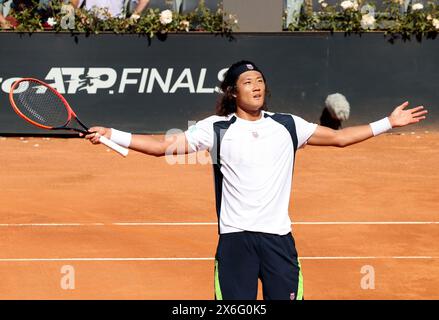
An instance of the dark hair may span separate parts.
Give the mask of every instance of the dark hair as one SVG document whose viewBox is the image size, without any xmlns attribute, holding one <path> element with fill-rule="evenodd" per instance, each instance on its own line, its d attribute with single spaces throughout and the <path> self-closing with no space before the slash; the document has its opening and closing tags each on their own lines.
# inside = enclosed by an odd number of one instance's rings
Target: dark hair
<svg viewBox="0 0 439 320">
<path fill-rule="evenodd" d="M 265 77 L 261 70 L 256 67 L 255 63 L 245 60 L 241 60 L 241 61 L 234 63 L 228 70 L 225 75 L 224 79 L 220 85 L 221 93 L 216 105 L 216 115 L 221 116 L 226 116 L 237 111 L 236 103 L 236 98 L 232 95 L 236 94 L 236 82 L 240 74 L 247 71 L 256 71 L 260 72 L 265 82 Z M 268 110 L 266 102 L 269 95 L 269 91 L 267 86 L 265 92 L 264 103 L 261 109 L 266 111 Z"/>
</svg>

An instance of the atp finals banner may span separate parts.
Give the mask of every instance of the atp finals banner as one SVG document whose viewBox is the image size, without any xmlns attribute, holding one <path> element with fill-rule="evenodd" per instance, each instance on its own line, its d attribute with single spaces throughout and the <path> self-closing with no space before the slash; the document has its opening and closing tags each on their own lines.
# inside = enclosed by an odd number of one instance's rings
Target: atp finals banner
<svg viewBox="0 0 439 320">
<path fill-rule="evenodd" d="M 264 72 L 271 95 L 268 104 L 271 111 L 292 113 L 319 124 L 328 94 L 341 93 L 349 104 L 349 118 L 341 125 L 346 126 L 360 124 L 376 120 L 390 113 L 394 107 L 407 100 L 413 105 L 423 104 L 431 111 L 425 126 L 434 126 L 438 123 L 439 87 L 439 40 L 435 39 L 390 42 L 382 33 L 346 36 L 342 34 L 316 33 L 236 34 L 232 38 L 208 34 L 172 34 L 151 40 L 137 35 L 102 34 L 90 36 L 48 32 L 29 35 L 5 32 L 0 34 L 0 133 L 32 134 L 47 133 L 22 121 L 10 107 L 8 95 L 12 83 L 18 78 L 31 77 L 46 81 L 57 89 L 86 123 L 110 126 L 138 133 L 163 133 L 172 128 L 183 130 L 190 124 L 214 113 L 219 90 L 218 86 L 229 66 L 239 60 L 251 60 Z"/>
</svg>

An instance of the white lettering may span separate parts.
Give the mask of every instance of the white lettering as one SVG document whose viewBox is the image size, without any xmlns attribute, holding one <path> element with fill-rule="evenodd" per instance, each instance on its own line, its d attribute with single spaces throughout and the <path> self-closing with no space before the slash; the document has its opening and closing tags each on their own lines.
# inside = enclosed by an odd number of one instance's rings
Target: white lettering
<svg viewBox="0 0 439 320">
<path fill-rule="evenodd" d="M 125 89 L 126 84 L 137 84 L 138 80 L 136 79 L 128 79 L 128 75 L 131 73 L 141 73 L 142 69 L 140 68 L 125 68 L 127 69 L 123 69 L 122 77 L 121 80 L 118 93 L 123 93 Z"/>
<path fill-rule="evenodd" d="M 192 77 L 191 71 L 189 68 L 185 68 L 184 70 L 179 77 L 170 91 L 170 93 L 175 93 L 177 89 L 184 88 L 188 88 L 190 93 L 194 93 L 195 91 L 194 85 Z M 185 83 L 184 80 L 187 79 Z"/>
<path fill-rule="evenodd" d="M 148 76 L 149 70 L 148 68 L 144 68 L 143 70 L 141 79 L 139 87 L 138 93 L 143 93 L 145 91 L 146 81 Z"/>
<path fill-rule="evenodd" d="M 50 80 L 55 81 L 50 85 L 54 88 L 60 93 L 63 94 L 65 93 L 65 89 L 63 77 L 61 70 L 61 68 L 51 68 L 51 69 L 47 75 L 46 74 L 45 80 Z"/>
<path fill-rule="evenodd" d="M 221 69 L 218 73 L 217 77 L 220 82 L 222 82 L 224 80 L 226 72 L 228 71 L 228 68 L 223 68 L 225 69 Z M 221 93 L 221 91 L 220 87 L 216 86 L 215 88 L 215 92 L 220 93 Z"/>
<path fill-rule="evenodd" d="M 167 163 L 171 165 L 178 164 L 184 164 L 185 162 L 185 145 L 183 144 L 179 144 L 178 141 L 177 136 L 182 133 L 183 133 L 183 131 L 179 129 L 171 129 L 167 131 L 165 136 L 165 140 L 169 142 L 172 142 L 165 151 L 165 159 Z"/>
<path fill-rule="evenodd" d="M 62 75 L 66 75 L 70 76 L 70 80 L 67 81 L 69 84 L 67 91 L 68 94 L 72 94 L 76 93 L 78 89 L 84 85 L 84 80 L 80 77 L 84 75 L 85 68 L 61 68 Z"/>
<path fill-rule="evenodd" d="M 206 74 L 207 69 L 206 68 L 202 68 L 201 70 L 199 79 L 197 87 L 197 93 L 212 93 L 214 92 L 214 88 L 203 88 Z"/>
<path fill-rule="evenodd" d="M 70 4 L 63 4 L 61 8 L 61 14 L 63 14 L 63 16 L 60 24 L 63 29 L 69 29 L 73 30 L 75 27 L 75 11 L 74 7 Z"/>
<path fill-rule="evenodd" d="M 172 312 L 173 315 L 199 315 L 200 318 L 203 318 L 207 309 L 207 307 L 190 307 L 184 306 L 181 304 L 180 303 L 178 307 L 173 307 Z"/>
<path fill-rule="evenodd" d="M 11 87 L 15 81 L 20 79 L 22 78 L 18 78 L 14 77 L 15 78 L 10 78 L 5 80 L 2 84 L 1 87 L 3 92 L 8 93 L 10 92 Z M 22 88 L 14 90 L 14 93 L 18 93 L 22 92 L 28 88 L 28 86 L 19 86 Z"/>
<path fill-rule="evenodd" d="M 360 283 L 360 287 L 364 290 L 373 289 L 375 289 L 375 271 L 373 266 L 368 265 L 364 265 L 360 270 L 361 274 L 365 274 L 362 278 Z"/>
<path fill-rule="evenodd" d="M 107 94 L 113 94 L 116 92 L 114 87 L 119 87 L 117 93 L 124 93 L 127 86 L 131 84 L 135 85 L 138 84 L 137 93 L 152 93 L 157 84 L 162 93 L 175 93 L 180 89 L 187 89 L 188 93 L 211 94 L 217 92 L 221 92 L 219 87 L 211 88 L 207 86 L 206 80 L 208 69 L 204 68 L 199 69 L 199 78 L 194 80 L 191 68 L 184 68 L 174 83 L 173 79 L 174 73 L 174 68 L 168 68 L 165 75 L 156 68 L 123 68 L 121 78 L 115 69 L 111 68 L 88 68 L 52 67 L 44 79 L 61 94 L 75 94 L 82 91 L 88 94 L 96 94 L 99 89 L 108 89 Z M 8 93 L 12 84 L 17 78 L 8 79 L 0 78 L 1 87 L 4 92 Z M 220 70 L 217 75 L 218 80 L 222 81 L 228 69 L 226 68 Z M 141 74 L 136 77 L 131 74 Z M 117 83 L 120 77 L 120 84 Z"/>
<path fill-rule="evenodd" d="M 68 265 L 64 265 L 61 269 L 61 274 L 63 274 L 62 278 L 61 279 L 61 288 L 65 290 L 71 290 L 75 289 L 75 271 L 73 266 Z"/>
<path fill-rule="evenodd" d="M 117 74 L 115 70 L 111 68 L 90 68 L 88 73 L 88 77 L 90 80 L 90 85 L 84 88 L 90 94 L 96 94 L 98 89 L 102 89 L 111 88 L 115 83 L 117 79 Z M 108 78 L 105 80 L 101 80 L 102 75 Z"/>
<path fill-rule="evenodd" d="M 153 68 L 151 71 L 150 77 L 147 90 L 147 93 L 151 93 L 153 88 L 154 82 L 157 81 L 157 82 L 164 93 L 168 93 L 173 73 L 173 68 L 169 68 L 167 72 L 166 79 L 164 82 L 157 69 Z"/>
</svg>

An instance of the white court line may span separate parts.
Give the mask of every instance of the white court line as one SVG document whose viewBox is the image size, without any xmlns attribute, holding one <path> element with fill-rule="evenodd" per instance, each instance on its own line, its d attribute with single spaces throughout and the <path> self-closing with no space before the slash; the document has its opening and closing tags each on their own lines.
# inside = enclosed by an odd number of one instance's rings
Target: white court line
<svg viewBox="0 0 439 320">
<path fill-rule="evenodd" d="M 153 258 L 139 257 L 137 258 L 4 258 L 0 259 L 0 262 L 66 262 L 70 261 L 85 262 L 112 262 L 121 261 L 126 262 L 133 261 L 213 261 L 215 257 L 210 257 L 202 258 L 204 257 L 193 258 L 187 257 L 175 258 L 168 258 L 164 257 L 160 258 Z M 299 257 L 299 260 L 370 260 L 389 259 L 414 260 L 439 259 L 437 256 L 326 256 L 321 257 Z"/>
<path fill-rule="evenodd" d="M 0 224 L 0 227 L 56 227 L 81 226 L 103 226 L 108 225 L 110 224 L 98 223 L 20 223 L 12 224 L 14 223 L 10 224 Z"/>
<path fill-rule="evenodd" d="M 439 222 L 437 221 L 369 221 L 361 222 L 357 221 L 347 222 L 340 221 L 337 221 L 333 222 L 300 222 L 292 223 L 292 225 L 418 225 L 435 224 L 439 224 Z"/>
<path fill-rule="evenodd" d="M 122 222 L 118 223 L 10 223 L 8 224 L 4 223 L 0 224 L 0 227 L 72 227 L 95 226 L 216 226 L 217 222 Z M 439 221 L 362 221 L 335 221 L 333 222 L 293 222 L 292 225 L 434 225 L 439 224 Z"/>
</svg>

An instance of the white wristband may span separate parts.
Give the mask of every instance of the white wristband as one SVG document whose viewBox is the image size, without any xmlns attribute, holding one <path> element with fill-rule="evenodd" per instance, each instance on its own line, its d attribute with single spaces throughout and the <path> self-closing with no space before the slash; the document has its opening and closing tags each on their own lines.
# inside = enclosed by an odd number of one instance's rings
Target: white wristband
<svg viewBox="0 0 439 320">
<path fill-rule="evenodd" d="M 113 128 L 111 128 L 111 135 L 110 140 L 114 142 L 123 147 L 128 148 L 131 142 L 132 134 L 127 132 L 120 131 Z"/>
<path fill-rule="evenodd" d="M 388 117 L 387 117 L 372 123 L 370 123 L 370 125 L 374 136 L 376 136 L 385 132 L 393 128 Z"/>
</svg>

